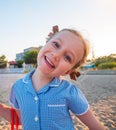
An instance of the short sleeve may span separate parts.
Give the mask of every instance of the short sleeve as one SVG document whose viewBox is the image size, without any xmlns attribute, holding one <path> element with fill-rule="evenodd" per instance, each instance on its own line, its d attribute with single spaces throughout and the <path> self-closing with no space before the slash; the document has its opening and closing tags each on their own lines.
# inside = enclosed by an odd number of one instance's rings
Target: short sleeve
<svg viewBox="0 0 116 130">
<path fill-rule="evenodd" d="M 11 90 L 10 97 L 10 101 L 13 106 L 17 109 L 19 109 L 19 106 L 17 102 L 14 90 L 14 86 L 15 86 L 14 84 Z"/>
<path fill-rule="evenodd" d="M 75 86 L 72 86 L 70 93 L 71 95 L 70 99 L 68 105 L 69 103 L 69 108 L 74 114 L 78 115 L 82 115 L 87 112 L 89 108 L 89 104 L 85 96 L 79 88 Z"/>
</svg>

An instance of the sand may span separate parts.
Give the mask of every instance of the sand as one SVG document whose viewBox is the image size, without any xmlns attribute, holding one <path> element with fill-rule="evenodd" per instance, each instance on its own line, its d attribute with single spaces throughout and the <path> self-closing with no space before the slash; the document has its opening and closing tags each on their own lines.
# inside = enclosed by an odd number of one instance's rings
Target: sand
<svg viewBox="0 0 116 130">
<path fill-rule="evenodd" d="M 76 83 L 83 92 L 87 98 L 90 104 L 91 108 L 98 119 L 105 125 L 106 129 L 107 130 L 116 130 L 116 75 L 103 75 L 99 74 L 95 75 L 89 75 L 85 74 L 87 75 L 81 75 L 76 82 Z M 19 77 L 20 78 L 24 76 L 24 74 L 0 74 L 0 102 L 7 104 L 9 104 L 9 102 L 8 100 L 11 87 L 11 86 L 15 80 L 16 81 Z M 79 121 L 75 116 L 72 116 L 74 122 L 75 128 L 75 130 L 88 130 L 86 126 Z M 0 116 L 0 130 L 10 130 L 10 127 L 9 123 L 2 118 Z"/>
</svg>

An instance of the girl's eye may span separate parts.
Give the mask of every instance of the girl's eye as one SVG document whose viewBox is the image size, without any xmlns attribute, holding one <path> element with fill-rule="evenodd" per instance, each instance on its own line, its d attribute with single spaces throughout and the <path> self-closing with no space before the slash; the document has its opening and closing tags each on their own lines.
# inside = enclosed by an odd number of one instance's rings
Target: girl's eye
<svg viewBox="0 0 116 130">
<path fill-rule="evenodd" d="M 71 57 L 67 55 L 65 55 L 65 60 L 69 62 L 71 62 Z"/>
<path fill-rule="evenodd" d="M 55 47 L 58 48 L 60 47 L 59 43 L 55 42 L 53 42 Z"/>
</svg>

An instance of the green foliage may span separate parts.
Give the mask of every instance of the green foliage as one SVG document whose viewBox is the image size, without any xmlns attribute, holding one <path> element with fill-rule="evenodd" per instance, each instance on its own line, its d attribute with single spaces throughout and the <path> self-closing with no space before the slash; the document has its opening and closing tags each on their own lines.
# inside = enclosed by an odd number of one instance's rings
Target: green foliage
<svg viewBox="0 0 116 130">
<path fill-rule="evenodd" d="M 6 56 L 5 55 L 1 55 L 3 56 L 0 56 L 0 68 L 6 68 L 7 64 Z"/>
<path fill-rule="evenodd" d="M 99 57 L 98 58 L 94 60 L 95 66 L 99 69 L 111 69 L 116 67 L 116 54 L 110 54 L 112 55 Z"/>
<path fill-rule="evenodd" d="M 116 67 L 116 62 L 104 62 L 106 63 L 102 63 L 98 65 L 98 69 L 111 69 Z"/>
<path fill-rule="evenodd" d="M 27 52 L 26 52 L 24 56 L 24 62 L 27 64 L 36 64 L 37 62 L 37 57 L 39 50 L 32 50 Z"/>
<path fill-rule="evenodd" d="M 23 60 L 19 60 L 18 62 L 17 60 L 17 64 L 18 68 L 22 68 L 22 65 L 24 61 Z"/>
<path fill-rule="evenodd" d="M 104 57 L 100 57 L 98 58 L 94 61 L 96 66 L 97 66 L 102 63 L 107 62 L 116 62 L 116 58 L 109 56 L 102 56 Z"/>
</svg>

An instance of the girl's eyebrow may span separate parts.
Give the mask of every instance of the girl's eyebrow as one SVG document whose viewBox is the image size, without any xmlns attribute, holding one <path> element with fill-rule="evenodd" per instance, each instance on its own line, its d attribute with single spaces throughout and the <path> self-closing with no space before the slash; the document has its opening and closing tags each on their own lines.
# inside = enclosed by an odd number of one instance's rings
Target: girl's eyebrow
<svg viewBox="0 0 116 130">
<path fill-rule="evenodd" d="M 63 41 L 59 38 L 55 38 L 58 40 L 63 44 Z"/>
</svg>

